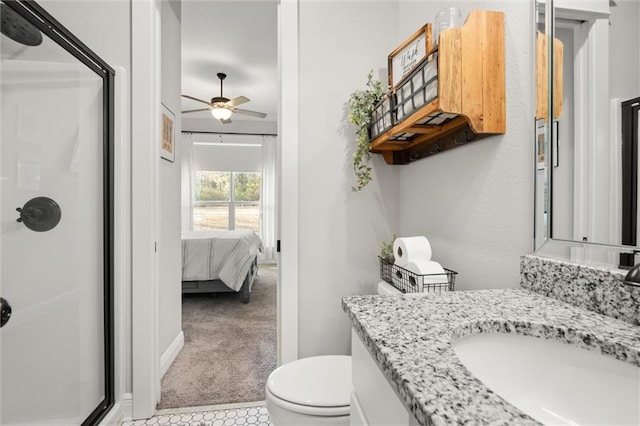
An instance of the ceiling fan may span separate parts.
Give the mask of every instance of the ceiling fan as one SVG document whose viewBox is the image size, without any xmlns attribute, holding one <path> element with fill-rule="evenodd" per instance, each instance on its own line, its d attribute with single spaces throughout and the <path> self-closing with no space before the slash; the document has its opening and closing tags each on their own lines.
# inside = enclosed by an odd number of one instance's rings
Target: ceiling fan
<svg viewBox="0 0 640 426">
<path fill-rule="evenodd" d="M 182 113 L 189 113 L 209 110 L 214 118 L 218 119 L 224 124 L 230 123 L 232 113 L 242 114 L 260 118 L 265 118 L 267 114 L 259 112 L 236 108 L 236 106 L 251 101 L 242 95 L 233 99 L 229 99 L 223 96 L 223 80 L 227 77 L 225 73 L 217 73 L 217 75 L 220 80 L 220 96 L 212 98 L 210 102 L 187 95 L 181 95 L 184 97 L 207 105 L 207 108 L 194 109 L 182 111 Z"/>
</svg>

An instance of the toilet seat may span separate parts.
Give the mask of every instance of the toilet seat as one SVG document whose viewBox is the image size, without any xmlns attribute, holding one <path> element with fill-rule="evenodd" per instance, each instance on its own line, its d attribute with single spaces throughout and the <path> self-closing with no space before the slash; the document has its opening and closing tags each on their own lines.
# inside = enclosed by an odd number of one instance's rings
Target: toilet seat
<svg viewBox="0 0 640 426">
<path fill-rule="evenodd" d="M 351 372 L 351 356 L 331 355 L 305 358 L 288 363 L 280 367 L 271 373 L 267 382 L 266 390 L 274 403 L 290 411 L 315 416 L 344 416 L 349 414 L 350 406 Z"/>
<path fill-rule="evenodd" d="M 331 417 L 348 416 L 350 412 L 350 406 L 322 407 L 318 407 L 299 404 L 295 404 L 277 397 L 267 388 L 266 392 L 267 394 L 267 399 L 274 403 L 276 405 L 288 411 L 309 416 L 324 417 Z"/>
</svg>

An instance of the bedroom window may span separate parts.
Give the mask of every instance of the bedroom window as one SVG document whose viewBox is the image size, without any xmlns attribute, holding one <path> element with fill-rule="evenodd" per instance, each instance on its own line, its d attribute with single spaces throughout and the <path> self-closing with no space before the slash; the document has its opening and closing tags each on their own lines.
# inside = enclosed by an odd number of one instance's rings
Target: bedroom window
<svg viewBox="0 0 640 426">
<path fill-rule="evenodd" d="M 230 230 L 238 228 L 250 229 L 260 235 L 260 199 L 262 179 L 261 173 L 248 172 L 195 171 L 194 206 L 194 230 Z"/>
</svg>

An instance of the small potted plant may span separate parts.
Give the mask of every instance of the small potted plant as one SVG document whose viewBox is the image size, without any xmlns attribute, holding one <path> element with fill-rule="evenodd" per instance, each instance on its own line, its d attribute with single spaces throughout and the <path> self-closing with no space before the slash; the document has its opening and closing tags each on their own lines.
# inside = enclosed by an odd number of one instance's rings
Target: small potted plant
<svg viewBox="0 0 640 426">
<path fill-rule="evenodd" d="M 365 90 L 357 90 L 351 94 L 348 104 L 348 119 L 356 128 L 356 150 L 353 156 L 353 167 L 356 178 L 356 185 L 351 187 L 352 191 L 359 191 L 365 187 L 372 179 L 372 169 L 369 163 L 371 156 L 370 149 L 369 128 L 371 121 L 371 117 L 377 103 L 383 96 L 382 82 L 373 79 L 373 70 L 370 70 Z"/>
<path fill-rule="evenodd" d="M 380 250 L 379 254 L 380 262 L 380 277 L 385 281 L 392 283 L 392 266 L 394 263 L 395 257 L 394 259 L 393 245 L 397 236 L 395 232 L 390 242 L 382 241 L 380 245 Z"/>
<path fill-rule="evenodd" d="M 383 240 L 380 245 L 380 252 L 379 256 L 384 260 L 389 263 L 394 263 L 393 245 L 397 237 L 397 236 L 394 232 L 392 239 L 388 242 Z"/>
</svg>

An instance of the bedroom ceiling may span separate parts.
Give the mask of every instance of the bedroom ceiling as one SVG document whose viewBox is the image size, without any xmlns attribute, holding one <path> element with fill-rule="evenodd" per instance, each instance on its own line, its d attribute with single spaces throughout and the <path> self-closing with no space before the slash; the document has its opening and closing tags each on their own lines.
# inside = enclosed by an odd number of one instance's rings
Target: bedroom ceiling
<svg viewBox="0 0 640 426">
<path fill-rule="evenodd" d="M 267 113 L 267 117 L 263 119 L 237 114 L 231 117 L 233 124 L 237 125 L 244 121 L 277 121 L 278 80 L 277 69 L 277 0 L 230 1 L 214 0 L 182 0 L 182 94 L 193 96 L 208 101 L 213 97 L 220 95 L 220 81 L 216 75 L 221 72 L 227 74 L 224 84 L 224 96 L 231 99 L 240 96 L 248 97 L 251 101 L 242 105 L 238 108 Z M 183 119 L 215 120 L 208 111 L 184 114 Z M 182 98 L 182 110 L 206 107 L 197 102 Z"/>
</svg>

